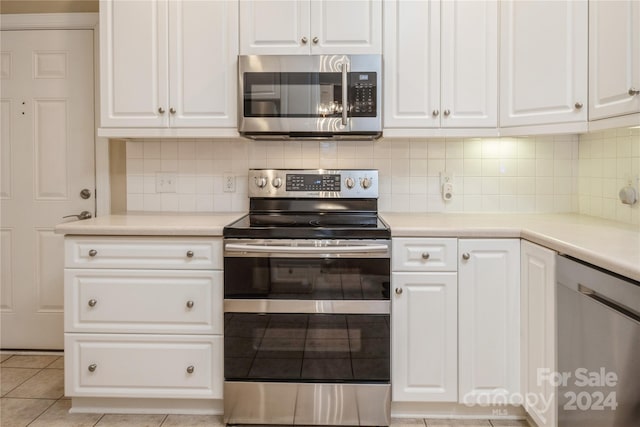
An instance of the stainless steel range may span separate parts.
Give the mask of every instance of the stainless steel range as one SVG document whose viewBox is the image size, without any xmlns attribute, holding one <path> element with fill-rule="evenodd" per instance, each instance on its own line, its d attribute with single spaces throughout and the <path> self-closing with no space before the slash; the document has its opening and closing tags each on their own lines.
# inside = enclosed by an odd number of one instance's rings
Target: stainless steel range
<svg viewBox="0 0 640 427">
<path fill-rule="evenodd" d="M 249 170 L 250 213 L 224 229 L 225 389 L 225 422 L 231 424 L 348 425 L 388 425 L 390 421 L 390 229 L 377 215 L 378 173 L 372 170 Z"/>
</svg>

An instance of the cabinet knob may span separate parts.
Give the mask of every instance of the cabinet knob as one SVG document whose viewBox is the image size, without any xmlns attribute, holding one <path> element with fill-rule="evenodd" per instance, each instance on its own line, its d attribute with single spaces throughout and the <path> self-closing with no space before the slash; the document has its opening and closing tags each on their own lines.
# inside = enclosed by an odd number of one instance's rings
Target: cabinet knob
<svg viewBox="0 0 640 427">
<path fill-rule="evenodd" d="M 462 257 L 465 260 L 469 260 L 470 258 L 470 254 L 468 253 L 464 253 L 463 252 Z"/>
<path fill-rule="evenodd" d="M 187 300 L 186 307 L 190 309 L 193 308 L 194 304 L 194 301 L 190 300 L 188 302 Z"/>
<path fill-rule="evenodd" d="M 578 110 L 583 108 L 583 103 L 579 102 L 576 102 L 574 106 Z"/>
<path fill-rule="evenodd" d="M 630 96 L 640 95 L 640 90 L 636 89 L 633 87 L 631 87 L 628 92 Z"/>
<path fill-rule="evenodd" d="M 171 106 L 170 110 L 169 110 L 172 115 L 176 113 L 176 109 L 172 107 Z"/>
<path fill-rule="evenodd" d="M 421 255 L 422 259 L 427 260 L 430 258 L 430 254 L 427 252 L 423 252 Z"/>
<path fill-rule="evenodd" d="M 190 250 L 186 252 L 186 255 L 188 258 L 192 258 L 194 256 L 194 252 Z"/>
<path fill-rule="evenodd" d="M 308 40 L 307 37 L 302 37 L 301 40 L 302 44 L 307 44 Z"/>
<path fill-rule="evenodd" d="M 448 117 L 450 114 L 451 113 L 449 109 L 445 109 L 443 112 L 444 116 Z"/>
<path fill-rule="evenodd" d="M 165 109 L 161 107 L 158 108 L 158 112 L 159 114 L 163 114 L 165 113 Z"/>
<path fill-rule="evenodd" d="M 89 307 L 95 307 L 97 303 L 97 300 L 95 299 L 90 299 L 88 302 Z"/>
<path fill-rule="evenodd" d="M 396 288 L 395 291 L 395 293 L 399 295 L 403 293 L 403 289 L 401 288 Z"/>
<path fill-rule="evenodd" d="M 95 372 L 96 368 L 97 370 L 97 365 L 95 364 L 90 364 L 88 367 L 89 372 Z"/>
<path fill-rule="evenodd" d="M 195 369 L 193 365 L 191 365 L 187 367 L 186 370 L 187 373 L 191 374 L 193 373 Z"/>
<path fill-rule="evenodd" d="M 314 37 L 312 40 L 313 43 L 316 44 L 319 42 L 319 38 L 318 37 Z"/>
<path fill-rule="evenodd" d="M 439 110 L 435 109 L 436 110 L 433 110 L 432 114 L 435 118 L 436 117 L 440 114 Z"/>
<path fill-rule="evenodd" d="M 91 257 L 95 257 L 97 254 L 98 253 L 97 250 L 93 249 L 91 249 L 90 251 L 89 249 L 88 255 Z"/>
</svg>

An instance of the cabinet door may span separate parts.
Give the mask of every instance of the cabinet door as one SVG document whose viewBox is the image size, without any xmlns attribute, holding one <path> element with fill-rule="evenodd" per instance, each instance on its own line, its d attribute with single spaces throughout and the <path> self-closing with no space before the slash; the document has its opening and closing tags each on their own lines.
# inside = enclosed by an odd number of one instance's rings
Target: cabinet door
<svg viewBox="0 0 640 427">
<path fill-rule="evenodd" d="M 236 127 L 237 86 L 238 22 L 237 1 L 205 1 L 183 0 L 169 2 L 169 18 L 170 110 L 170 126 L 175 127 Z"/>
<path fill-rule="evenodd" d="M 382 0 L 349 0 L 345 1 L 325 0 L 311 0 L 311 31 L 310 35 L 311 53 L 316 54 L 382 54 Z"/>
<path fill-rule="evenodd" d="M 101 127 L 168 127 L 169 108 L 168 103 L 167 26 L 168 3 L 164 1 L 112 1 L 102 0 L 100 4 Z"/>
<path fill-rule="evenodd" d="M 497 114 L 498 92 L 497 88 L 498 50 L 498 3 L 494 0 L 485 1 L 446 1 L 442 3 L 441 78 L 442 91 L 441 108 L 442 112 L 441 127 L 497 127 Z"/>
<path fill-rule="evenodd" d="M 392 401 L 456 402 L 457 396 L 457 273 L 393 273 L 392 278 L 395 290 L 392 301 Z"/>
<path fill-rule="evenodd" d="M 419 128 L 440 127 L 440 0 L 414 1 L 386 0 L 384 4 L 384 26 L 385 30 L 384 49 L 385 54 L 384 69 L 384 127 L 392 128 L 415 127 Z"/>
<path fill-rule="evenodd" d="M 634 90 L 640 90 L 640 3 L 636 0 L 602 1 L 590 0 L 589 5 L 589 59 L 590 63 L 589 86 L 590 93 L 589 108 L 589 119 L 591 120 L 638 112 L 640 112 L 640 94 L 635 94 Z"/>
<path fill-rule="evenodd" d="M 507 394 L 520 392 L 520 352 L 520 239 L 459 239 L 459 250 L 459 402 L 467 404 L 477 404 Z"/>
<path fill-rule="evenodd" d="M 240 54 L 245 55 L 270 54 L 310 54 L 310 22 L 309 18 L 310 8 L 309 0 L 242 0 L 239 7 L 240 19 Z"/>
<path fill-rule="evenodd" d="M 554 397 L 556 392 L 549 381 L 545 381 L 541 371 L 546 369 L 548 374 L 555 372 L 555 252 L 545 248 L 522 240 L 521 249 L 521 299 L 522 341 L 521 345 L 522 355 L 522 391 L 525 396 L 543 396 L 543 400 L 525 400 L 525 408 L 538 426 L 545 427 L 555 426 L 556 412 L 556 406 Z M 546 407 L 546 401 L 551 403 Z"/>
<path fill-rule="evenodd" d="M 508 0 L 501 3 L 501 56 L 500 127 L 587 121 L 587 0 L 557 1 Z"/>
</svg>

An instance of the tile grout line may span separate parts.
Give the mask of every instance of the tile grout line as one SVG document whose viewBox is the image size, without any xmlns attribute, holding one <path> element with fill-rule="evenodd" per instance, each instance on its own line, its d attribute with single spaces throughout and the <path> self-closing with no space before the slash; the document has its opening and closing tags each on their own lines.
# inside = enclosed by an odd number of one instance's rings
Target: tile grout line
<svg viewBox="0 0 640 427">
<path fill-rule="evenodd" d="M 31 425 L 33 423 L 41 416 L 46 412 L 55 404 L 56 400 L 52 400 L 54 401 L 38 415 L 28 423 L 25 425 L 27 426 Z"/>
</svg>

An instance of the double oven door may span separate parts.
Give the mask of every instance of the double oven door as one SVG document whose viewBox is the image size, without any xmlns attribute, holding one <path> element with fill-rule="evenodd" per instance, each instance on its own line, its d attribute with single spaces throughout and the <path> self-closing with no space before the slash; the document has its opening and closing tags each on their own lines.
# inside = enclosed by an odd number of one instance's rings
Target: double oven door
<svg viewBox="0 0 640 427">
<path fill-rule="evenodd" d="M 390 371 L 390 265 L 388 240 L 353 241 L 298 240 L 248 240 L 226 239 L 225 244 L 225 421 L 232 423 L 339 424 L 379 425 L 388 423 Z M 343 408 L 335 413 L 319 409 L 332 401 L 332 408 Z M 268 395 L 278 396 L 277 404 L 267 403 Z M 367 408 L 373 403 L 377 408 Z"/>
</svg>

